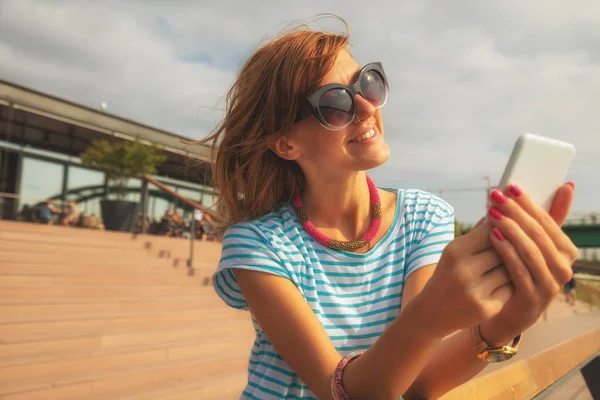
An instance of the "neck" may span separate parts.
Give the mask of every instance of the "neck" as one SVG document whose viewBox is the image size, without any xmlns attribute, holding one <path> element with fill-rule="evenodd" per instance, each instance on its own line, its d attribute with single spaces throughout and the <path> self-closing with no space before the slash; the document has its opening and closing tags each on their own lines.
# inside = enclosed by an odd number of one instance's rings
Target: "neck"
<svg viewBox="0 0 600 400">
<path fill-rule="evenodd" d="M 371 219 L 370 197 L 365 172 L 359 172 L 345 177 L 338 176 L 332 177 L 318 176 L 306 180 L 307 186 L 303 196 L 304 208 L 309 219 L 317 228 L 334 229 L 338 230 L 346 237 L 355 238 L 359 235 L 369 226 Z"/>
</svg>

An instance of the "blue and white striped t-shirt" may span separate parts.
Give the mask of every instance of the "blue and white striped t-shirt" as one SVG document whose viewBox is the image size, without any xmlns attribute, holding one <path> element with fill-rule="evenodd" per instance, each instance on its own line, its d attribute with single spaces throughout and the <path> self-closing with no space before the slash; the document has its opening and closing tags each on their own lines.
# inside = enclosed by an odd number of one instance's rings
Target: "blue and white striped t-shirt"
<svg viewBox="0 0 600 400">
<path fill-rule="evenodd" d="M 417 190 L 398 190 L 398 201 L 394 220 L 387 234 L 367 254 L 356 254 L 327 248 L 319 244 L 308 235 L 299 223 L 294 208 L 289 204 L 282 204 L 260 219 L 238 223 L 227 229 L 223 239 L 222 256 L 213 280 L 214 289 L 229 306 L 239 309 L 248 308 L 231 268 L 240 268 L 267 272 L 292 280 L 324 327 L 337 350 L 343 355 L 355 350 L 369 348 L 399 313 L 404 283 L 410 274 L 421 267 L 437 263 L 445 246 L 454 238 L 454 211 L 450 205 L 429 193 Z M 248 381 L 241 399 L 307 399 L 316 399 L 315 395 L 293 371 L 278 353 L 254 318 L 252 319 L 257 336 L 250 354 Z"/>
</svg>

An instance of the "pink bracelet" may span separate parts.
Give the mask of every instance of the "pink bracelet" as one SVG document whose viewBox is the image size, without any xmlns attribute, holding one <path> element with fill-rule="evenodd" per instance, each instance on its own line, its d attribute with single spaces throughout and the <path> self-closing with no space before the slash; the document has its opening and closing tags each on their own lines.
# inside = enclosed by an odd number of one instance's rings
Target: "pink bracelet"
<svg viewBox="0 0 600 400">
<path fill-rule="evenodd" d="M 332 395 L 335 400 L 351 400 L 345 391 L 342 380 L 342 375 L 345 368 L 349 363 L 353 361 L 365 352 L 361 350 L 362 351 L 355 351 L 348 354 L 341 359 L 336 368 L 331 380 L 331 391 Z"/>
</svg>

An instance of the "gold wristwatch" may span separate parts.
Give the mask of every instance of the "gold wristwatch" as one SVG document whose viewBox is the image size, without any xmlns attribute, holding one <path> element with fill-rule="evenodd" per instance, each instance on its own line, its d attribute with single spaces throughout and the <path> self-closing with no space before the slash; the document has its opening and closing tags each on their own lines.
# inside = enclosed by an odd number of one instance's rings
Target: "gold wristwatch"
<svg viewBox="0 0 600 400">
<path fill-rule="evenodd" d="M 506 361 L 510 359 L 518 353 L 518 346 L 522 338 L 522 334 L 517 335 L 513 340 L 511 344 L 500 347 L 491 347 L 487 345 L 481 334 L 480 328 L 478 325 L 477 329 L 479 338 L 485 347 L 480 351 L 478 352 L 477 357 L 480 359 L 490 363 L 494 362 L 501 362 Z"/>
</svg>

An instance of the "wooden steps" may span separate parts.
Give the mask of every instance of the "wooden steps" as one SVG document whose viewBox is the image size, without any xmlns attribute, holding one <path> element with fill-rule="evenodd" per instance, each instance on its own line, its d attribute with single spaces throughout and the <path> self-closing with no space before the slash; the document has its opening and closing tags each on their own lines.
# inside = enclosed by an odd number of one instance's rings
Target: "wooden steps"
<svg viewBox="0 0 600 400">
<path fill-rule="evenodd" d="M 157 366 L 143 366 L 128 371 L 114 370 L 110 373 L 97 375 L 92 377 L 57 380 L 47 384 L 30 384 L 4 390 L 2 400 L 36 400 L 59 399 L 63 400 L 98 399 L 113 399 L 131 395 L 142 390 L 148 391 L 162 389 L 166 384 L 203 378 L 208 387 L 216 376 L 229 374 L 233 370 L 240 370 L 247 367 L 247 354 L 232 354 L 230 358 L 205 358 L 200 361 L 170 362 L 164 362 Z"/>
<path fill-rule="evenodd" d="M 248 313 L 228 308 L 215 294 L 210 283 L 210 277 L 220 257 L 220 245 L 215 242 L 195 242 L 195 274 L 190 276 L 186 263 L 189 252 L 190 241 L 168 238 L 0 221 L 0 399 L 24 400 L 49 399 L 131 399 L 237 399 L 247 379 L 247 364 L 254 333 Z"/>
<path fill-rule="evenodd" d="M 10 231 L 10 236 L 15 235 L 15 240 L 23 238 L 25 234 L 37 243 L 55 243 L 59 241 L 65 244 L 71 244 L 73 248 L 78 244 L 84 243 L 90 246 L 101 246 L 113 248 L 125 248 L 130 245 L 136 249 L 144 249 L 153 256 L 162 257 L 187 259 L 189 255 L 190 241 L 186 239 L 149 235 L 135 235 L 117 232 L 92 230 L 77 228 L 49 226 L 36 224 L 7 221 L 2 221 L 0 228 L 0 243 L 9 238 L 4 234 Z M 215 265 L 220 254 L 220 243 L 196 240 L 194 246 L 196 255 L 202 254 L 204 260 L 211 262 Z"/>
<path fill-rule="evenodd" d="M 172 286 L 162 287 L 126 286 L 83 286 L 73 286 L 57 287 L 53 286 L 49 287 L 44 286 L 36 287 L 4 287 L 0 288 L 0 304 L 7 304 L 26 301 L 27 302 L 38 301 L 42 299 L 46 301 L 58 301 L 83 299 L 135 299 L 144 298 L 150 300 L 157 297 L 171 297 L 181 294 L 181 288 Z M 203 288 L 192 288 L 186 292 L 186 297 L 201 297 L 204 292 Z"/>
<path fill-rule="evenodd" d="M 206 300 L 196 298 L 186 299 L 158 299 L 150 302 L 146 301 L 110 302 L 61 303 L 41 304 L 37 303 L 31 304 L 24 303 L 18 304 L 8 304 L 0 305 L 0 322 L 31 322 L 51 320 L 55 321 L 64 320 L 87 320 L 91 318 L 115 318 L 162 315 L 172 315 L 179 313 L 193 312 L 204 320 L 215 318 L 226 318 L 231 320 L 240 318 L 248 319 L 247 313 L 227 308 L 223 309 L 216 298 L 211 297 Z M 213 304 L 213 308 L 208 307 Z"/>
<path fill-rule="evenodd" d="M 147 346 L 132 350 L 108 351 L 102 351 L 89 354 L 72 355 L 48 360 L 33 359 L 29 362 L 0 367 L 0 395 L 20 392 L 24 389 L 30 390 L 34 387 L 41 389 L 55 383 L 81 381 L 93 376 L 97 376 L 121 372 L 125 373 L 139 367 L 145 367 L 160 366 L 166 363 L 188 362 L 201 360 L 205 362 L 210 359 L 211 362 L 222 361 L 220 357 L 229 360 L 234 353 L 236 361 L 240 359 L 245 368 L 239 370 L 244 371 L 247 363 L 248 352 L 241 350 L 235 353 L 226 350 L 233 346 L 240 348 L 248 346 L 250 342 L 237 338 L 227 342 L 220 338 L 212 338 L 216 340 L 200 340 L 177 343 L 167 346 Z"/>
</svg>

